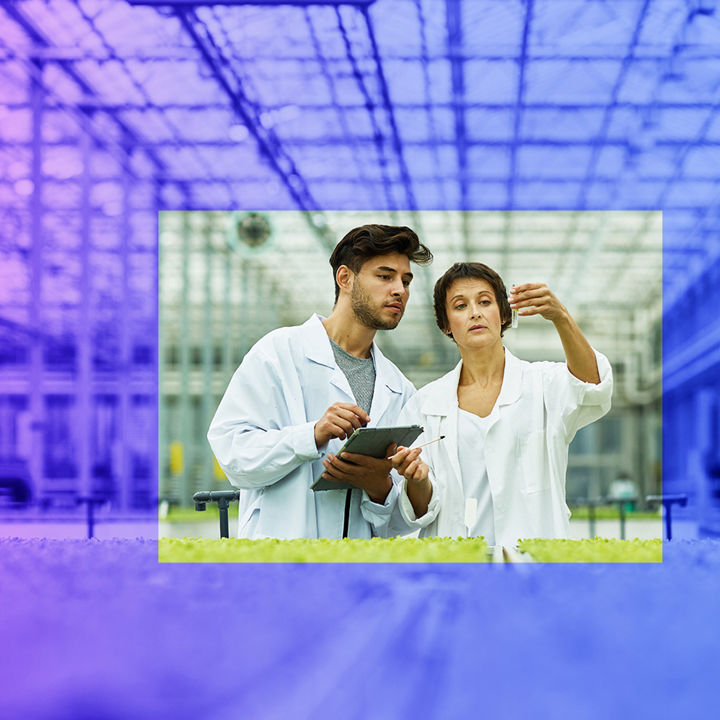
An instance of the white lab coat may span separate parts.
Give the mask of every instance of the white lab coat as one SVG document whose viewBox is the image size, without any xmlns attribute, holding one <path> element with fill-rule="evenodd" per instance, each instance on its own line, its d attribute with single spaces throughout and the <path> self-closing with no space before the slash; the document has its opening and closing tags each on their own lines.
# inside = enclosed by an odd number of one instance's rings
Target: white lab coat
<svg viewBox="0 0 720 720">
<path fill-rule="evenodd" d="M 356 403 L 347 379 L 336 363 L 329 339 L 318 315 L 314 315 L 302 325 L 277 329 L 259 340 L 247 354 L 232 378 L 210 426 L 208 439 L 218 462 L 232 484 L 240 489 L 238 536 L 249 538 L 297 538 L 342 537 L 346 490 L 314 491 L 310 487 L 323 469 L 321 459 L 327 453 L 336 453 L 344 442 L 335 438 L 318 452 L 314 438 L 314 426 L 333 402 Z M 407 400 L 414 394 L 415 388 L 373 343 L 372 347 L 376 376 L 369 427 L 394 425 Z M 353 490 L 348 537 L 364 538 L 386 534 L 386 526 L 397 500 L 398 488 L 395 483 L 384 504 L 373 503 L 365 491 Z"/>
<path fill-rule="evenodd" d="M 485 444 L 485 459 L 493 506 L 496 545 L 512 546 L 521 538 L 568 538 L 570 512 L 566 504 L 565 484 L 569 444 L 579 429 L 603 416 L 610 408 L 613 383 L 612 370 L 606 357 L 595 352 L 601 381 L 598 385 L 580 381 L 569 372 L 565 363 L 522 361 L 505 349 L 505 367 L 502 385 L 496 404 L 498 413 L 488 428 Z M 415 445 L 444 434 L 446 438 L 423 449 L 422 456 L 429 467 L 434 490 L 428 513 L 417 519 L 403 488 L 391 524 L 391 532 L 404 533 L 420 528 L 420 536 L 462 536 L 466 534 L 465 503 L 458 456 L 457 427 L 458 407 L 457 390 L 462 360 L 451 372 L 419 390 L 406 406 L 398 422 L 422 424 L 425 429 Z"/>
</svg>

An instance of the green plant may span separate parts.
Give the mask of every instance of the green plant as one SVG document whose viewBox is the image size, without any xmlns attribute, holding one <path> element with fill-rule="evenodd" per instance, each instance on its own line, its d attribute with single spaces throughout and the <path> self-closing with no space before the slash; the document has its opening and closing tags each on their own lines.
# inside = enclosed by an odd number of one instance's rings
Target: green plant
<svg viewBox="0 0 720 720">
<path fill-rule="evenodd" d="M 234 538 L 222 539 L 161 538 L 159 542 L 159 561 L 164 562 L 236 562 L 267 563 L 325 563 L 329 562 L 350 563 L 472 563 L 487 561 L 487 545 L 482 538 L 455 539 L 445 538 L 401 538 L 360 540 L 356 539 L 332 540 L 326 539 L 312 540 L 304 539 L 282 540 L 273 539 L 251 540 Z"/>
<path fill-rule="evenodd" d="M 624 540 L 601 538 L 579 540 L 547 539 L 530 539 L 522 540 L 517 544 L 520 550 L 529 554 L 537 562 L 552 562 L 556 563 L 581 562 L 629 563 L 636 562 L 662 562 L 662 539 L 639 540 Z"/>
</svg>

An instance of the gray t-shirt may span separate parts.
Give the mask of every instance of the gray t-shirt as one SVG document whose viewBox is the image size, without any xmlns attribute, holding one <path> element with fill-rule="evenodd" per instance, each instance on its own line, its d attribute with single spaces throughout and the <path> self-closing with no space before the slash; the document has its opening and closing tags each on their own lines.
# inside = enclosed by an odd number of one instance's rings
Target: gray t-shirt
<svg viewBox="0 0 720 720">
<path fill-rule="evenodd" d="M 373 358 L 358 358 L 348 353 L 331 340 L 331 344 L 336 362 L 347 378 L 354 396 L 357 405 L 369 414 L 371 407 L 376 376 Z"/>
</svg>

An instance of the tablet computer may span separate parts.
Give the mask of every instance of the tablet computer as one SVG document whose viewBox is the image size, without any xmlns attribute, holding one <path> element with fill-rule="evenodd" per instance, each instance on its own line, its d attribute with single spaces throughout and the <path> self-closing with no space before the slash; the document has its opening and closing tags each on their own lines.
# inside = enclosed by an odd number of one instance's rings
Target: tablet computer
<svg viewBox="0 0 720 720">
<path fill-rule="evenodd" d="M 402 426 L 375 428 L 359 428 L 347 439 L 336 455 L 346 451 L 378 458 L 384 458 L 387 447 L 393 443 L 406 447 L 410 446 L 423 431 L 423 427 L 416 425 Z M 311 487 L 316 491 L 321 490 L 350 489 L 356 487 L 346 483 L 334 482 L 320 476 L 316 480 Z"/>
</svg>

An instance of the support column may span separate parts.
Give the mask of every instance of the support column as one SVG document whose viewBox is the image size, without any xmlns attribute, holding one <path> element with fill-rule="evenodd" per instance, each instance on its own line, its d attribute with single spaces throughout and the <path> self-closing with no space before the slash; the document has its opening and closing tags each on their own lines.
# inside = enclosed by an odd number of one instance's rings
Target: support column
<svg viewBox="0 0 720 720">
<path fill-rule="evenodd" d="M 191 449 L 192 438 L 191 421 L 190 386 L 190 347 L 189 266 L 191 249 L 190 236 L 190 215 L 187 211 L 182 213 L 181 268 L 182 286 L 181 295 L 179 344 L 180 364 L 180 383 L 179 414 L 180 440 L 183 455 L 182 470 L 180 477 L 180 499 L 183 504 L 190 504 L 193 492 L 192 488 L 189 464 L 192 456 Z"/>
<path fill-rule="evenodd" d="M 171 440 L 168 436 L 167 425 L 168 399 L 166 384 L 166 337 L 165 326 L 168 318 L 163 317 L 163 307 L 162 298 L 164 275 L 162 271 L 163 263 L 167 258 L 168 249 L 164 248 L 161 240 L 164 229 L 164 214 L 158 211 L 157 288 L 157 302 L 156 309 L 158 341 L 157 346 L 157 381 L 155 385 L 157 389 L 158 434 L 157 443 L 157 452 L 155 456 L 156 470 L 154 476 L 157 481 L 157 495 L 159 499 L 167 498 L 170 493 L 169 480 L 166 476 L 166 469 L 169 463 L 169 444 Z M 156 208 L 160 207 L 158 201 Z"/>
<path fill-rule="evenodd" d="M 42 287 L 44 240 L 43 233 L 43 220 L 42 125 L 44 106 L 43 61 L 33 60 L 36 72 L 30 74 L 30 99 L 32 115 L 32 147 L 31 174 L 33 190 L 30 200 L 30 291 L 29 324 L 31 331 L 39 334 L 30 345 L 29 390 L 30 444 L 32 451 L 28 457 L 35 498 L 42 498 L 48 490 L 44 475 L 45 435 L 45 412 L 43 393 L 43 342 L 39 336 L 44 325 L 42 314 Z"/>
<path fill-rule="evenodd" d="M 132 387 L 132 345 L 131 322 L 132 304 L 130 300 L 130 266 L 131 206 L 130 199 L 132 179 L 125 165 L 122 166 L 122 216 L 120 232 L 120 255 L 122 286 L 120 303 L 119 332 L 120 358 L 118 378 L 118 398 L 117 431 L 115 440 L 120 450 L 113 454 L 113 460 L 118 462 L 114 469 L 115 492 L 119 508 L 126 511 L 131 507 L 133 482 L 131 456 L 132 447 L 130 419 L 130 406 Z M 123 150 L 129 159 L 130 153 L 130 143 L 126 137 L 123 144 Z"/>
<path fill-rule="evenodd" d="M 157 244 L 153 257 L 153 286 L 155 293 L 153 315 L 157 341 L 153 348 L 155 355 L 151 373 L 153 390 L 155 394 L 153 407 L 154 419 L 153 425 L 155 446 L 150 450 L 150 494 L 151 502 L 156 498 L 160 498 L 160 467 L 164 468 L 167 450 L 165 436 L 161 433 L 160 422 L 162 415 L 160 411 L 163 399 L 161 380 L 161 370 L 165 361 L 162 351 L 160 328 L 160 303 L 159 284 L 160 262 L 159 233 L 159 225 L 162 191 L 162 181 L 158 179 L 153 179 L 153 201 L 154 215 L 156 222 L 156 234 Z"/>
<path fill-rule="evenodd" d="M 711 495 L 712 490 L 710 477 L 707 471 L 707 464 L 708 456 L 712 454 L 713 434 L 714 423 L 713 416 L 716 410 L 716 397 L 713 389 L 706 387 L 695 391 L 693 421 L 693 434 L 695 441 L 690 453 L 691 481 L 685 485 L 689 488 L 691 503 L 693 490 L 696 490 L 697 508 L 697 518 L 701 527 L 711 525 L 712 502 Z"/>
<path fill-rule="evenodd" d="M 77 423 L 75 429 L 78 456 L 77 461 L 78 475 L 76 488 L 79 496 L 90 497 L 94 489 L 91 468 L 92 438 L 94 431 L 92 414 L 92 382 L 93 378 L 92 357 L 92 328 L 93 316 L 92 309 L 91 252 L 91 219 L 92 209 L 90 196 L 92 180 L 91 175 L 92 139 L 87 133 L 83 133 L 80 140 L 83 160 L 83 173 L 81 183 L 81 247 L 80 306 L 76 333 L 77 365 L 75 382 L 76 410 Z"/>
<path fill-rule="evenodd" d="M 203 302 L 202 388 L 202 394 L 200 406 L 202 419 L 201 428 L 202 433 L 200 437 L 194 438 L 196 446 L 200 445 L 201 470 L 202 474 L 200 481 L 201 488 L 210 487 L 214 480 L 212 453 L 205 434 L 212 420 L 214 400 L 212 390 L 213 359 L 214 351 L 212 287 L 213 271 L 213 252 L 212 237 L 214 230 L 215 213 L 209 212 L 204 214 L 204 223 L 203 234 L 204 246 L 203 251 L 205 268 Z"/>
<path fill-rule="evenodd" d="M 236 264 L 234 255 L 226 244 L 223 251 L 224 255 L 223 264 L 223 290 L 222 323 L 223 331 L 222 335 L 223 349 L 222 362 L 223 388 L 229 381 L 235 368 L 233 366 L 233 343 L 236 339 L 232 330 L 232 271 Z"/>
</svg>

